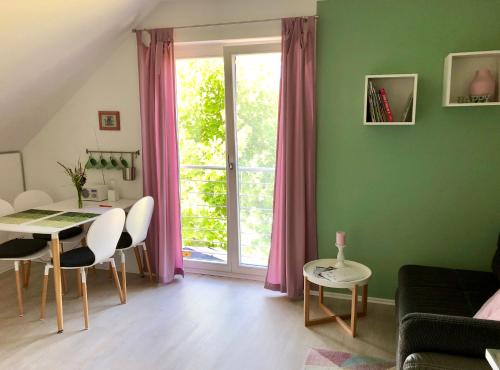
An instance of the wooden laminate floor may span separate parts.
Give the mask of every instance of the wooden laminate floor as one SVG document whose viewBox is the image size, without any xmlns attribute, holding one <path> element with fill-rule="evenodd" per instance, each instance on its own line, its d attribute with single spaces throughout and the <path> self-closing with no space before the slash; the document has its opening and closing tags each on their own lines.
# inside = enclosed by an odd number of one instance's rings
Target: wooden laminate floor
<svg viewBox="0 0 500 370">
<path fill-rule="evenodd" d="M 54 334 L 56 326 L 52 278 L 49 290 L 46 321 L 39 321 L 39 306 L 43 266 L 34 264 L 31 277 L 31 285 L 25 292 L 25 316 L 21 318 L 17 316 L 14 272 L 10 271 L 0 275 L 0 369 L 113 369 L 244 370 L 290 370 L 301 369 L 308 347 L 326 348 L 391 359 L 395 359 L 396 331 L 393 306 L 369 304 L 368 316 L 359 320 L 358 337 L 352 338 L 336 324 L 325 324 L 308 328 L 303 327 L 303 301 L 292 301 L 262 288 L 262 283 L 242 280 L 196 275 L 189 275 L 167 286 L 151 285 L 147 279 L 134 274 L 129 275 L 127 305 L 120 305 L 117 293 L 106 271 L 90 272 L 88 277 L 90 314 L 90 330 L 84 332 L 81 300 L 76 297 L 74 271 L 68 271 L 69 291 L 64 298 L 65 332 L 59 335 Z M 349 310 L 349 301 L 326 299 L 335 308 Z"/>
</svg>

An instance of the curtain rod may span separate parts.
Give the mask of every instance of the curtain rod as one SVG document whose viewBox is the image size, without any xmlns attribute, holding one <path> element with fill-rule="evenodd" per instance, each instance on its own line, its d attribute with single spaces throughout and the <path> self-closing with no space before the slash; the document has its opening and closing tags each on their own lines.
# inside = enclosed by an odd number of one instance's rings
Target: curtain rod
<svg viewBox="0 0 500 370">
<path fill-rule="evenodd" d="M 175 29 L 200 28 L 205 27 L 219 26 L 230 25 L 257 23 L 274 21 L 278 21 L 282 19 L 283 18 L 270 18 L 268 19 L 267 19 L 243 21 L 223 22 L 219 23 L 205 24 L 192 25 L 173 27 Z M 148 31 L 151 29 L 132 29 L 132 32 Z M 315 20 L 319 18 L 319 16 L 314 16 Z M 308 18 L 308 16 L 303 16 L 300 18 Z"/>
</svg>

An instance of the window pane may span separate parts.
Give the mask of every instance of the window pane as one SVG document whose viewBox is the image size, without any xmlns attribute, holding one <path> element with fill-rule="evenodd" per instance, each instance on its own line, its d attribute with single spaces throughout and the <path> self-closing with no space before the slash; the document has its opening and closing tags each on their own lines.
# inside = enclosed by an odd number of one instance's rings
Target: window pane
<svg viewBox="0 0 500 370">
<path fill-rule="evenodd" d="M 281 53 L 238 54 L 235 59 L 236 83 L 236 133 L 237 137 L 239 206 L 240 246 L 240 263 L 246 265 L 267 266 L 271 233 L 275 159 L 280 75 L 281 71 Z"/>
<path fill-rule="evenodd" d="M 185 258 L 210 262 L 227 263 L 227 208 L 225 128 L 224 95 L 224 67 L 222 58 L 198 58 L 176 60 L 177 88 L 178 130 L 180 159 L 182 231 L 183 241 L 183 250 Z"/>
</svg>

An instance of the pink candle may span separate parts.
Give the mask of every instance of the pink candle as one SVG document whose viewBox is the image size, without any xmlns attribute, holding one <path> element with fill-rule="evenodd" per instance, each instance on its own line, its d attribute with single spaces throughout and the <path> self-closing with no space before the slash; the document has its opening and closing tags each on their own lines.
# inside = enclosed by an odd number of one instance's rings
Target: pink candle
<svg viewBox="0 0 500 370">
<path fill-rule="evenodd" d="M 342 231 L 340 231 L 336 233 L 336 244 L 342 246 L 346 245 L 345 244 L 345 235 L 346 233 Z"/>
</svg>

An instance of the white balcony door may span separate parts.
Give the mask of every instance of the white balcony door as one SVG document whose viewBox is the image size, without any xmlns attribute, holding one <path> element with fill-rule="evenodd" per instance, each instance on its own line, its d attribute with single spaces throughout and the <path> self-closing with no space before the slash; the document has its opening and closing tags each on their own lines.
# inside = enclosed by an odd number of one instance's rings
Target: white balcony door
<svg viewBox="0 0 500 370">
<path fill-rule="evenodd" d="M 196 48 L 196 52 L 185 51 L 177 61 L 177 87 L 180 159 L 181 163 L 181 200 L 183 247 L 186 269 L 210 273 L 259 277 L 265 274 L 270 244 L 278 103 L 281 58 L 279 44 L 248 45 Z"/>
</svg>

